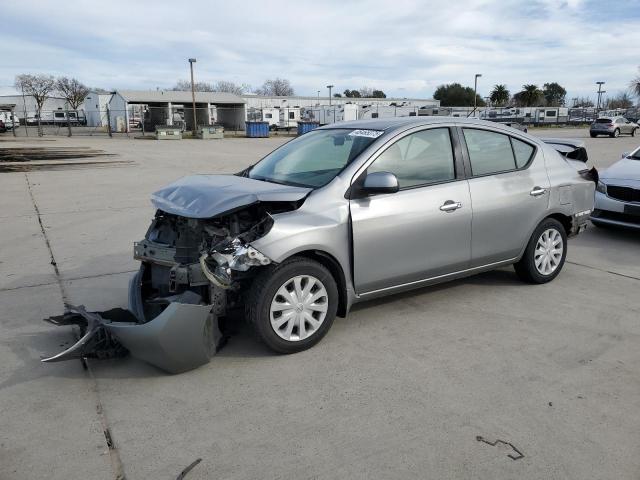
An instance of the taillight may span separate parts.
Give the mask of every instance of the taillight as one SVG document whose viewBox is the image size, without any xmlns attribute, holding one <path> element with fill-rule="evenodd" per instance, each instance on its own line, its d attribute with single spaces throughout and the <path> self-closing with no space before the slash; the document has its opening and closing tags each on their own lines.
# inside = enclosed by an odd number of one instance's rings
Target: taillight
<svg viewBox="0 0 640 480">
<path fill-rule="evenodd" d="M 615 126 L 614 125 L 613 123 L 610 123 L 606 126 L 611 127 Z"/>
</svg>

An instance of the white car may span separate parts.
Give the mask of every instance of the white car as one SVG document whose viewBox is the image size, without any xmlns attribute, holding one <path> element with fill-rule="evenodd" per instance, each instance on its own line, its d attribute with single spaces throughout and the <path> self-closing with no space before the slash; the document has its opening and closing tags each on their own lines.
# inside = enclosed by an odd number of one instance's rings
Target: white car
<svg viewBox="0 0 640 480">
<path fill-rule="evenodd" d="M 619 226 L 640 229 L 640 147 L 629 154 L 623 154 L 623 158 L 607 169 L 599 172 L 599 179 L 596 190 L 594 211 L 591 216 L 591 221 L 597 226 Z"/>
</svg>

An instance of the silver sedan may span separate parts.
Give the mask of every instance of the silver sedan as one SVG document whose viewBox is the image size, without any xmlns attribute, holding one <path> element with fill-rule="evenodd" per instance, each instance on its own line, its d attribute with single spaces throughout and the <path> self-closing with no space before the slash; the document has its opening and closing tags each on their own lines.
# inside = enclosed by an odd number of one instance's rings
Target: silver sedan
<svg viewBox="0 0 640 480">
<path fill-rule="evenodd" d="M 584 230 L 593 206 L 595 184 L 581 145 L 551 139 L 548 143 L 513 128 L 481 120 L 440 117 L 408 117 L 337 123 L 314 130 L 285 144 L 237 175 L 200 175 L 185 177 L 156 192 L 151 198 L 157 212 L 145 237 L 134 245 L 134 256 L 142 265 L 130 286 L 130 305 L 124 323 L 76 308 L 65 317 L 52 319 L 59 324 L 90 324 L 88 332 L 80 343 L 48 361 L 56 361 L 87 353 L 90 348 L 121 348 L 168 371 L 182 371 L 208 361 L 232 320 L 230 313 L 240 307 L 262 341 L 275 352 L 294 353 L 313 346 L 327 333 L 337 315 L 346 316 L 353 303 L 512 265 L 522 281 L 541 284 L 553 280 L 563 269 L 568 247 L 567 238 Z"/>
</svg>

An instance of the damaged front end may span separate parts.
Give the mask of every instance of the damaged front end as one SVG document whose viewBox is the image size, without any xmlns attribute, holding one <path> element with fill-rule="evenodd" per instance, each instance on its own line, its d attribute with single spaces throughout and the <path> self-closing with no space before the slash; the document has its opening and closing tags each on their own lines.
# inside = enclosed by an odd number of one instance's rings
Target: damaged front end
<svg viewBox="0 0 640 480">
<path fill-rule="evenodd" d="M 227 334 L 226 325 L 231 311 L 241 310 L 244 293 L 255 275 L 256 269 L 270 264 L 272 260 L 251 246 L 251 242 L 265 235 L 273 226 L 272 214 L 293 210 L 299 206 L 300 201 L 258 202 L 211 218 L 192 218 L 158 210 L 143 240 L 134 243 L 134 258 L 141 262 L 140 269 L 129 282 L 129 310 L 115 309 L 104 312 L 89 312 L 82 306 L 67 305 L 64 315 L 50 317 L 47 321 L 56 325 L 76 325 L 80 331 L 79 340 L 68 349 L 42 361 L 53 362 L 78 358 L 109 358 L 129 354 L 171 373 L 179 373 L 207 363 L 221 346 Z"/>
</svg>

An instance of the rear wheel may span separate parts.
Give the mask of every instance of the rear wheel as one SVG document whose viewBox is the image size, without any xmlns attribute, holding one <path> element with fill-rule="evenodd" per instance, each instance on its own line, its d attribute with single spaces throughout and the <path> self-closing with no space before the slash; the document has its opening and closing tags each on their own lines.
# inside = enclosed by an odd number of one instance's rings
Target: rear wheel
<svg viewBox="0 0 640 480">
<path fill-rule="evenodd" d="M 593 133 L 590 133 L 591 138 L 593 138 L 597 137 L 597 134 Z"/>
<path fill-rule="evenodd" d="M 523 281 L 541 284 L 553 280 L 561 271 L 565 261 L 567 249 L 567 237 L 563 225 L 553 218 L 549 218 L 540 223 L 532 235 L 520 261 L 514 265 L 516 273 Z"/>
<path fill-rule="evenodd" d="M 614 139 L 615 138 L 619 137 L 620 133 L 620 131 L 617 127 L 611 135 Z"/>
<path fill-rule="evenodd" d="M 332 275 L 321 263 L 305 258 L 295 257 L 274 267 L 264 269 L 254 281 L 246 303 L 246 316 L 253 325 L 258 337 L 272 350 L 279 353 L 293 353 L 308 349 L 320 341 L 330 328 L 336 316 L 338 301 L 337 285 Z"/>
</svg>

